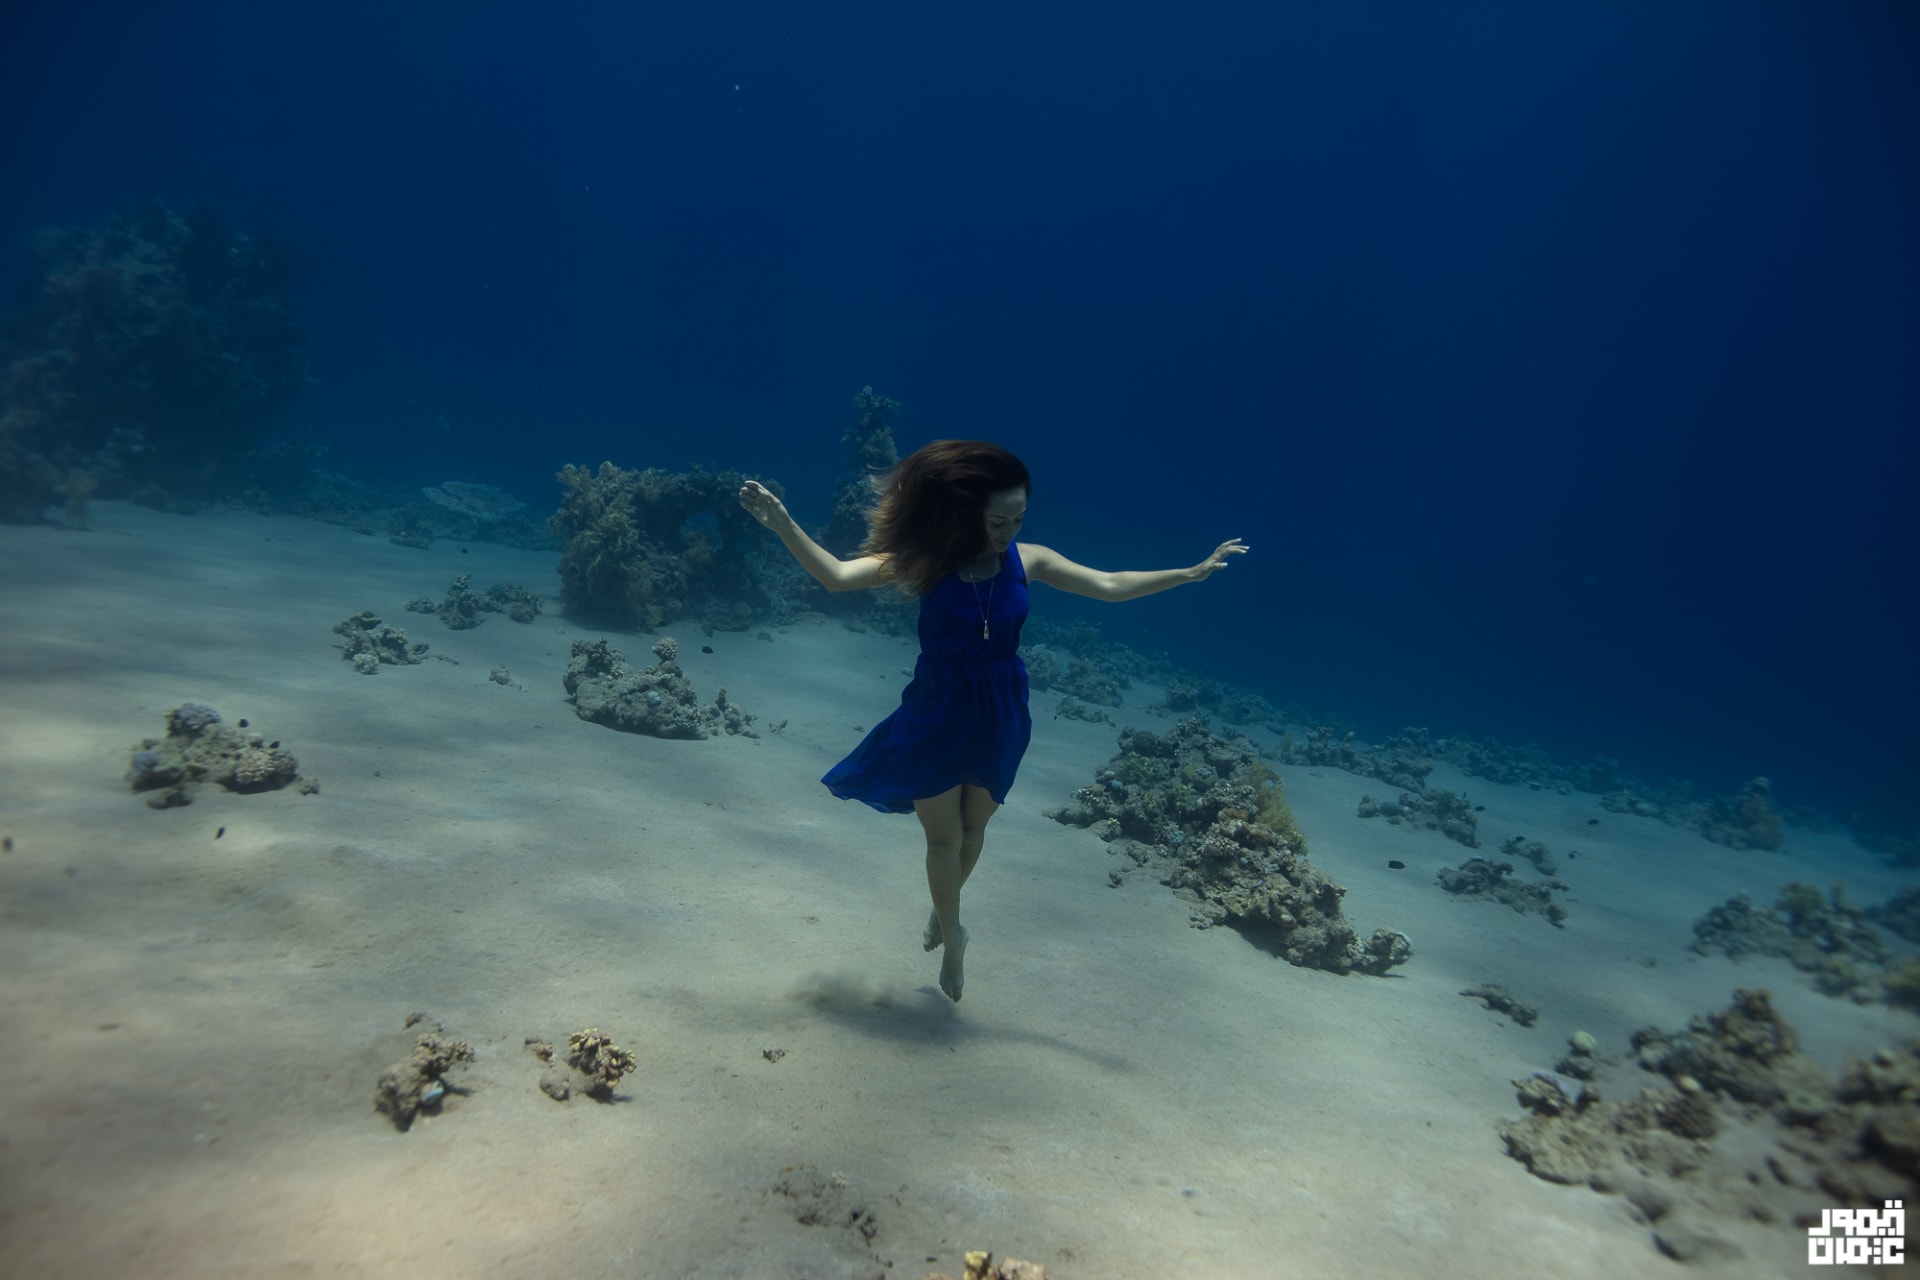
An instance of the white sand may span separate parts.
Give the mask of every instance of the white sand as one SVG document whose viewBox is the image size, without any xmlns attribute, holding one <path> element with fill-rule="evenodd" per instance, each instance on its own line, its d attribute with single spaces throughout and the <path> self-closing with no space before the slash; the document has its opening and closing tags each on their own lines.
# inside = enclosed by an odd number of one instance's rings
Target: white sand
<svg viewBox="0 0 1920 1280">
<path fill-rule="evenodd" d="M 1724 1007 L 1735 985 L 1765 985 L 1823 1061 L 1913 1035 L 1913 1019 L 1821 998 L 1784 966 L 1701 959 L 1686 952 L 1691 920 L 1737 890 L 1768 902 L 1784 880 L 1847 877 L 1860 901 L 1891 892 L 1893 875 L 1840 838 L 1794 833 L 1786 854 L 1739 853 L 1572 798 L 1437 775 L 1482 803 L 1483 852 L 1516 832 L 1591 856 L 1561 866 L 1574 888 L 1567 927 L 1441 894 L 1432 873 L 1469 855 L 1444 839 L 1353 816 L 1368 781 L 1333 771 L 1283 770 L 1314 861 L 1347 887 L 1350 920 L 1405 930 L 1418 955 L 1386 980 L 1292 969 L 1228 930 L 1195 931 L 1181 902 L 1145 874 L 1109 888 L 1114 857 L 1096 837 L 1043 818 L 1113 753 L 1114 729 L 1050 718 L 1057 699 L 1036 694 L 1037 740 L 963 904 L 972 937 L 964 1002 L 950 1005 L 918 940 L 928 909 L 916 822 L 833 800 L 816 779 L 894 704 L 913 654 L 906 642 L 819 623 L 755 635 L 678 630 L 682 664 L 705 700 L 722 684 L 747 711 L 790 727 L 759 739 L 659 742 L 578 721 L 559 686 L 572 639 L 600 636 L 557 616 L 455 632 L 402 606 L 464 572 L 557 596 L 553 555 L 442 541 L 426 553 L 312 522 L 224 513 L 182 518 L 100 503 L 90 532 L 0 528 L 5 608 L 0 657 L 0 829 L 16 843 L 1 859 L 0 1250 L 11 1276 L 823 1276 L 957 1272 L 968 1247 L 1033 1259 L 1061 1277 L 1677 1275 L 1618 1199 L 1541 1182 L 1505 1155 L 1494 1124 L 1518 1113 L 1508 1078 L 1551 1065 L 1577 1027 L 1619 1054 L 1631 1029 Z M 202 792 L 191 807 L 155 812 L 123 786 L 128 750 L 181 701 L 203 701 L 285 743 L 320 794 Z M 400 1134 L 371 1107 L 375 1076 L 412 1047 L 403 1016 L 425 1010 L 480 1053 L 442 1114 Z M 639 1058 L 615 1105 L 549 1101 L 523 1039 L 603 1027 Z M 796 1161 L 840 1174 L 880 1224 L 871 1252 L 851 1230 L 798 1224 L 771 1184 Z M 332 624 L 370 608 L 451 660 L 357 676 L 336 654 Z M 1803 1235 L 1724 1223 L 1746 1258 L 1689 1274 L 1803 1275 Z M 1492 979 L 1543 1009 L 1526 1030 L 1455 993 Z M 652 637 L 612 636 L 632 661 L 649 662 Z M 1124 722 L 1166 727 L 1133 707 Z"/>
</svg>

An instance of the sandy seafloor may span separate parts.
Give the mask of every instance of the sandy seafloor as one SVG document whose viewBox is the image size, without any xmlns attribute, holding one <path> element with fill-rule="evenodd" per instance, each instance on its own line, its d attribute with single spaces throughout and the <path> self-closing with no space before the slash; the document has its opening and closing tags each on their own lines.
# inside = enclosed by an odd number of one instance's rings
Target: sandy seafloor
<svg viewBox="0 0 1920 1280">
<path fill-rule="evenodd" d="M 402 607 L 464 572 L 557 596 L 554 554 L 444 541 L 423 552 L 320 523 L 229 512 L 185 518 L 107 502 L 87 530 L 0 529 L 0 826 L 15 844 L 1 859 L 0 1255 L 10 1276 L 803 1276 L 956 1274 L 969 1247 L 1040 1261 L 1059 1277 L 1804 1275 L 1805 1237 L 1790 1228 L 1715 1223 L 1745 1257 L 1687 1269 L 1664 1259 L 1620 1199 L 1544 1183 L 1505 1155 L 1494 1125 L 1519 1113 L 1509 1079 L 1552 1064 L 1575 1028 L 1621 1054 L 1630 1030 L 1725 1007 L 1736 985 L 1764 985 L 1823 1062 L 1913 1036 L 1915 1019 L 1823 998 L 1786 966 L 1696 957 L 1686 949 L 1693 919 L 1736 891 L 1768 902 L 1785 880 L 1847 878 L 1858 901 L 1882 901 L 1897 876 L 1843 838 L 1794 831 L 1784 854 L 1742 853 L 1572 797 L 1435 774 L 1481 803 L 1483 853 L 1514 833 L 1577 850 L 1567 927 L 1441 893 L 1432 873 L 1471 855 L 1443 838 L 1355 817 L 1357 797 L 1381 784 L 1335 771 L 1281 769 L 1315 861 L 1346 886 L 1350 921 L 1405 930 L 1418 954 L 1385 980 L 1292 969 L 1228 929 L 1194 930 L 1185 905 L 1144 873 L 1110 888 L 1114 853 L 1093 835 L 1046 818 L 1114 752 L 1114 728 L 1052 718 L 1055 696 L 1035 694 L 1036 740 L 963 904 L 972 937 L 964 1002 L 948 1003 L 918 942 L 927 907 L 917 823 L 832 799 L 816 779 L 894 704 L 913 656 L 908 642 L 820 621 L 743 634 L 680 629 L 681 661 L 705 701 L 719 688 L 782 734 L 678 743 L 617 733 L 576 719 L 559 683 L 573 639 L 601 636 L 556 615 L 456 632 Z M 286 743 L 320 793 L 202 794 L 189 808 L 153 811 L 123 785 L 129 750 L 182 701 L 201 701 Z M 479 1052 L 442 1114 L 402 1134 L 371 1108 L 375 1076 L 411 1048 L 410 1011 L 426 1011 Z M 549 1100 L 524 1039 L 605 1028 L 640 1062 L 612 1105 Z M 370 608 L 450 660 L 359 676 L 339 658 L 332 624 Z M 841 1175 L 879 1233 L 801 1225 L 771 1185 L 796 1162 Z M 1455 993 L 1491 979 L 1542 1008 L 1527 1030 Z M 1165 729 L 1136 687 L 1121 722 Z M 655 637 L 612 637 L 639 664 Z"/>
</svg>

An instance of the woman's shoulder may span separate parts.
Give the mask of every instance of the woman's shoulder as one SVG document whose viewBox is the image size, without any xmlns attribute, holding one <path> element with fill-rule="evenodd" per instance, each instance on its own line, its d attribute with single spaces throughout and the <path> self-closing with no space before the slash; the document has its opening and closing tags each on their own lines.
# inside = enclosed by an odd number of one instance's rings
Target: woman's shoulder
<svg viewBox="0 0 1920 1280">
<path fill-rule="evenodd" d="M 1059 562 L 1061 558 L 1058 553 L 1043 545 L 1024 541 L 1019 541 L 1010 546 L 1029 576 L 1039 573 L 1043 573 L 1048 565 Z"/>
</svg>

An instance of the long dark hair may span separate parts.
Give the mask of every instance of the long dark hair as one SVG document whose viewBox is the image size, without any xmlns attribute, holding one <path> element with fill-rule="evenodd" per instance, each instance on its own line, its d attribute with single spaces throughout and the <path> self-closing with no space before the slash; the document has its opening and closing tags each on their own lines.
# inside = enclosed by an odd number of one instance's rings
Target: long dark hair
<svg viewBox="0 0 1920 1280">
<path fill-rule="evenodd" d="M 873 482 L 880 497 L 868 515 L 869 532 L 860 552 L 886 558 L 888 577 L 912 595 L 926 595 L 941 578 L 982 555 L 990 546 L 982 519 L 989 497 L 1010 488 L 1032 492 L 1028 468 L 1008 450 L 990 442 L 941 440 L 918 449 Z"/>
</svg>

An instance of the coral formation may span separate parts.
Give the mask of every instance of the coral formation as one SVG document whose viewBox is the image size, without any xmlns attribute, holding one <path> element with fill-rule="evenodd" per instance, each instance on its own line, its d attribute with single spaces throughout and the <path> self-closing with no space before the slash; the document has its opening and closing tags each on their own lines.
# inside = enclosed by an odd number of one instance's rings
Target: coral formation
<svg viewBox="0 0 1920 1280">
<path fill-rule="evenodd" d="M 1379 780 L 1404 791 L 1420 792 L 1425 789 L 1426 779 L 1434 767 L 1433 751 L 1426 729 L 1409 727 L 1391 736 L 1379 749 L 1367 749 L 1352 731 L 1343 732 L 1325 724 L 1310 731 L 1304 743 L 1294 744 L 1289 740 L 1284 758 L 1290 763 L 1319 767 L 1331 767 Z"/>
<path fill-rule="evenodd" d="M 1772 784 L 1765 777 L 1752 779 L 1739 795 L 1699 798 L 1690 784 L 1683 782 L 1657 786 L 1625 773 L 1617 759 L 1602 757 L 1568 766 L 1557 765 L 1534 743 L 1515 750 L 1493 741 L 1457 737 L 1435 743 L 1435 754 L 1475 777 L 1568 795 L 1578 791 L 1596 795 L 1607 811 L 1659 820 L 1669 825 L 1691 829 L 1708 839 L 1738 849 L 1780 849 L 1787 824 L 1816 828 L 1835 824 L 1808 809 L 1783 810 L 1774 797 Z M 1870 847 L 1878 846 L 1899 860 L 1920 863 L 1920 840 L 1899 840 L 1858 830 L 1855 837 Z"/>
<path fill-rule="evenodd" d="M 406 607 L 408 611 L 433 615 L 451 630 L 473 629 L 481 624 L 482 600 L 472 592 L 470 585 L 471 574 L 462 573 L 449 586 L 441 601 L 436 603 L 421 596 L 409 601 Z"/>
<path fill-rule="evenodd" d="M 1864 909 L 1863 914 L 1875 923 L 1909 942 L 1920 943 L 1920 888 L 1902 890 L 1882 905 Z"/>
<path fill-rule="evenodd" d="M 1043 1265 L 1011 1258 L 996 1260 L 990 1251 L 969 1251 L 964 1254 L 962 1280 L 1047 1280 L 1047 1273 Z M 942 1273 L 930 1273 L 924 1280 L 951 1280 Z"/>
<path fill-rule="evenodd" d="M 1417 795 L 1403 793 L 1393 800 L 1383 802 L 1363 793 L 1357 809 L 1358 817 L 1384 817 L 1393 825 L 1411 825 L 1420 829 L 1433 830 L 1469 848 L 1478 848 L 1477 823 L 1472 806 L 1465 796 L 1444 789 Z"/>
<path fill-rule="evenodd" d="M 1500 852 L 1510 858 L 1523 858 L 1530 862 L 1541 875 L 1551 877 L 1555 875 L 1557 867 L 1547 846 L 1538 841 L 1529 840 L 1522 836 L 1514 836 L 1503 842 Z"/>
<path fill-rule="evenodd" d="M 1286 717 L 1259 692 L 1199 673 L 1182 671 L 1174 674 L 1168 679 L 1165 699 L 1150 709 L 1169 715 L 1185 715 L 1198 712 L 1231 725 L 1260 725 L 1277 732 L 1284 732 Z"/>
<path fill-rule="evenodd" d="M 390 542 L 396 545 L 425 550 L 430 548 L 435 536 L 434 528 L 425 510 L 419 502 L 409 502 L 396 507 L 389 512 L 387 518 L 387 535 Z"/>
<path fill-rule="evenodd" d="M 438 603 L 422 596 L 408 601 L 407 611 L 436 616 L 452 630 L 470 629 L 480 625 L 483 613 L 505 613 L 512 621 L 529 624 L 542 612 L 544 598 L 513 584 L 496 584 L 488 588 L 484 596 L 471 590 L 471 574 L 459 574 Z"/>
<path fill-rule="evenodd" d="M 303 337 L 293 315 L 289 286 L 305 255 L 288 240 L 237 233 L 218 209 L 201 203 L 180 214 L 157 203 L 124 205 L 97 228 L 61 228 L 36 239 L 19 309 L 0 326 L 0 521 L 36 522 L 64 480 L 68 502 L 81 512 L 94 485 L 102 495 L 168 506 L 239 492 L 251 478 L 247 450 L 306 380 Z"/>
<path fill-rule="evenodd" d="M 496 584 L 489 587 L 482 608 L 490 612 L 503 612 L 510 621 L 522 624 L 531 624 L 543 611 L 545 600 L 540 594 L 527 591 L 515 584 Z"/>
<path fill-rule="evenodd" d="M 359 674 L 375 675 L 382 665 L 407 665 L 421 663 L 430 646 L 424 642 L 409 642 L 405 631 L 384 624 L 378 616 L 370 611 L 363 611 L 333 626 L 334 633 L 343 636 L 342 656 Z"/>
<path fill-rule="evenodd" d="M 1576 1031 L 1569 1036 L 1568 1051 L 1555 1063 L 1555 1070 L 1562 1075 L 1576 1080 L 1587 1081 L 1594 1079 L 1601 1062 L 1597 1056 L 1598 1040 L 1592 1034 L 1584 1031 Z"/>
<path fill-rule="evenodd" d="M 1651 1027 L 1635 1031 L 1631 1042 L 1640 1066 L 1673 1078 L 1687 1076 L 1736 1101 L 1771 1107 L 1795 1093 L 1819 1091 L 1827 1085 L 1826 1071 L 1798 1051 L 1798 1036 L 1773 1008 L 1767 990 L 1741 988 L 1727 1009 L 1693 1017 L 1684 1032 L 1670 1033 Z"/>
<path fill-rule="evenodd" d="M 445 1075 L 455 1064 L 474 1061 L 476 1056 L 469 1043 L 449 1039 L 436 1021 L 433 1032 L 419 1034 L 414 1051 L 408 1058 L 389 1067 L 380 1074 L 376 1085 L 375 1108 L 390 1119 L 397 1128 L 405 1132 L 419 1113 L 437 1111 L 449 1090 Z M 406 1019 L 409 1028 L 424 1019 L 424 1015 L 415 1014 Z"/>
<path fill-rule="evenodd" d="M 1519 748 L 1511 748 L 1490 738 L 1479 739 L 1457 736 L 1434 743 L 1435 754 L 1472 776 L 1507 785 L 1525 786 L 1533 790 L 1548 790 L 1565 795 L 1577 791 L 1599 794 L 1630 789 L 1641 792 L 1645 785 L 1625 777 L 1617 760 L 1605 757 L 1564 767 L 1553 763 L 1543 748 L 1531 743 Z"/>
<path fill-rule="evenodd" d="M 1067 824 L 1093 828 L 1107 841 L 1131 840 L 1123 851 L 1137 864 L 1156 863 L 1162 881 L 1189 903 L 1196 927 L 1228 922 L 1297 966 L 1379 974 L 1409 959 L 1413 949 L 1403 933 L 1380 928 L 1364 941 L 1344 918 L 1341 901 L 1346 891 L 1306 860 L 1306 842 L 1284 800 L 1281 784 L 1245 737 L 1212 735 L 1204 717 L 1191 717 L 1163 735 L 1129 728 L 1119 734 L 1120 751 L 1091 785 L 1074 792 L 1069 805 L 1049 815 Z"/>
<path fill-rule="evenodd" d="M 1088 622 L 1061 623 L 1047 618 L 1030 618 L 1022 630 L 1022 656 L 1029 663 L 1030 683 L 1035 662 L 1040 667 L 1040 682 L 1031 687 L 1068 694 L 1102 705 L 1121 706 L 1120 692 L 1130 688 L 1136 680 L 1154 679 L 1171 681 L 1175 674 L 1165 654 L 1150 658 L 1124 644 L 1102 641 L 1098 627 Z"/>
<path fill-rule="evenodd" d="M 1056 710 L 1054 718 L 1059 719 L 1063 718 L 1093 723 L 1111 725 L 1115 723 L 1111 716 L 1105 711 L 1089 707 L 1071 697 L 1063 697 Z"/>
<path fill-rule="evenodd" d="M 554 1062 L 554 1044 L 530 1037 L 526 1041 L 528 1048 L 549 1067 L 540 1080 L 540 1089 L 555 1101 L 567 1101 L 575 1092 L 602 1102 L 611 1101 L 621 1078 L 637 1069 L 634 1056 L 596 1028 L 588 1028 L 571 1034 L 568 1038 L 568 1053 L 564 1063 Z"/>
<path fill-rule="evenodd" d="M 1440 885 L 1448 893 L 1462 896 L 1481 897 L 1507 905 L 1517 912 L 1543 914 L 1554 927 L 1562 927 L 1567 914 L 1566 908 L 1554 901 L 1552 895 L 1555 890 L 1565 891 L 1568 887 L 1565 883 L 1551 877 L 1540 882 L 1524 883 L 1513 879 L 1514 868 L 1511 863 L 1472 858 L 1457 868 L 1444 867 L 1436 875 Z"/>
<path fill-rule="evenodd" d="M 1124 702 L 1122 691 L 1130 685 L 1130 678 L 1089 659 L 1070 655 L 1063 666 L 1058 656 L 1048 649 L 1023 643 L 1022 654 L 1028 669 L 1030 687 L 1042 691 L 1056 692 L 1068 698 L 1110 707 L 1122 706 Z"/>
<path fill-rule="evenodd" d="M 894 467 L 900 461 L 890 422 L 901 403 L 874 392 L 869 385 L 854 396 L 855 421 L 841 437 L 847 454 L 843 476 L 835 491 L 829 523 L 818 537 L 819 544 L 838 557 L 853 556 L 868 535 L 867 513 L 875 498 L 874 480 Z"/>
<path fill-rule="evenodd" d="M 1756 777 L 1750 781 L 1738 797 L 1712 797 L 1702 806 L 1693 823 L 1696 830 L 1708 840 L 1736 849 L 1780 850 L 1784 842 L 1783 819 L 1773 803 L 1771 782 L 1766 778 Z"/>
<path fill-rule="evenodd" d="M 1774 1012 L 1766 991 L 1742 989 L 1726 1010 L 1693 1018 L 1681 1032 L 1646 1028 L 1633 1034 L 1634 1058 L 1621 1071 L 1637 1070 L 1664 1078 L 1624 1102 L 1606 1102 L 1592 1085 L 1578 1085 L 1551 1071 L 1514 1081 L 1526 1117 L 1500 1126 L 1508 1152 L 1541 1178 L 1623 1195 L 1653 1230 L 1654 1244 L 1671 1256 L 1687 1261 L 1711 1253 L 1737 1257 L 1737 1247 L 1715 1231 L 1718 1220 L 1771 1225 L 1804 1242 L 1803 1227 L 1820 1222 L 1822 1210 L 1912 1197 L 1920 1187 L 1920 1041 L 1848 1061 L 1837 1084 L 1824 1068 L 1799 1052 L 1795 1032 Z"/>
<path fill-rule="evenodd" d="M 298 778 L 298 760 L 277 741 L 269 742 L 259 732 L 250 730 L 243 719 L 238 727 L 226 725 L 217 710 L 203 704 L 185 703 L 168 713 L 165 739 L 145 738 L 131 752 L 125 781 L 134 792 L 153 792 L 146 801 L 153 808 L 168 808 L 191 803 L 193 784 L 212 783 L 232 792 L 251 793 L 283 788 Z"/>
<path fill-rule="evenodd" d="M 1487 983 L 1461 990 L 1460 995 L 1481 1000 L 1486 1009 L 1504 1014 L 1521 1026 L 1531 1026 L 1537 1020 L 1538 1010 L 1514 997 L 1507 989 L 1497 984 Z"/>
<path fill-rule="evenodd" d="M 627 666 L 621 653 L 604 641 L 575 641 L 563 682 L 580 718 L 620 730 L 671 739 L 701 739 L 718 732 L 755 738 L 759 736 L 752 728 L 755 719 L 730 701 L 724 688 L 719 690 L 712 706 L 701 707 L 692 686 L 677 663 L 677 643 L 668 637 L 653 646 L 659 660 L 655 665 L 637 669 Z"/>
<path fill-rule="evenodd" d="M 566 489 L 559 509 L 550 519 L 551 530 L 566 540 L 559 565 L 562 604 L 570 615 L 607 626 L 652 629 L 689 616 L 717 628 L 739 630 L 775 612 L 776 599 L 763 583 L 766 543 L 754 518 L 740 507 L 737 496 L 745 478 L 736 471 L 671 473 L 656 469 L 630 472 L 606 461 L 595 471 L 569 464 L 556 476 Z"/>
<path fill-rule="evenodd" d="M 1813 977 L 1815 987 L 1826 994 L 1865 1003 L 1885 1001 L 1911 1005 L 1911 998 L 1902 987 L 1902 971 L 1864 912 L 1844 900 L 1844 882 L 1837 881 L 1827 896 L 1811 885 L 1792 881 L 1783 887 L 1772 909 L 1758 908 L 1743 894 L 1714 907 L 1694 923 L 1691 949 L 1702 955 L 1718 952 L 1735 959 L 1754 954 L 1783 958 Z"/>
</svg>

